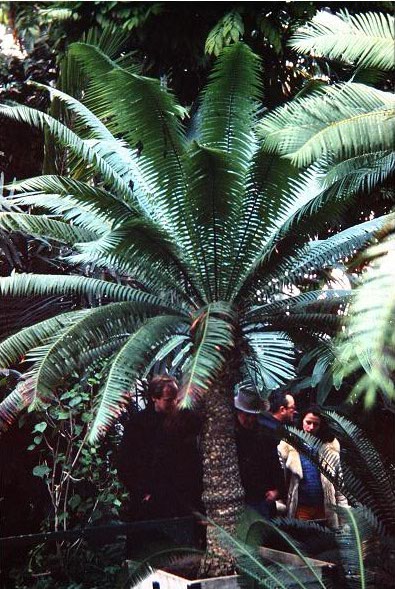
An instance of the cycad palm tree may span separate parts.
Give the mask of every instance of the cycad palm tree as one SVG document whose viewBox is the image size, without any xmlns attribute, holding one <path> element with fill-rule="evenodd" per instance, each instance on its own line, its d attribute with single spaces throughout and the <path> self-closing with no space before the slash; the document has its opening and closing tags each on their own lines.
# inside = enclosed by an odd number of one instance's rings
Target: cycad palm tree
<svg viewBox="0 0 395 589">
<path fill-rule="evenodd" d="M 97 403 L 97 412 L 89 434 L 93 443 L 103 436 L 122 410 L 131 384 L 159 358 L 172 354 L 182 374 L 183 407 L 201 397 L 205 416 L 202 438 L 204 473 L 204 500 L 208 516 L 231 534 L 243 500 L 234 441 L 233 422 L 233 389 L 238 382 L 248 377 L 266 392 L 293 377 L 294 344 L 303 348 L 319 343 L 327 346 L 339 323 L 338 311 L 346 304 L 349 292 L 323 292 L 309 289 L 309 279 L 316 273 L 364 246 L 384 220 L 376 219 L 317 241 L 317 233 L 328 226 L 328 220 L 346 208 L 358 187 L 340 176 L 324 185 L 325 166 L 312 168 L 301 174 L 285 159 L 267 152 L 265 142 L 259 143 L 256 133 L 260 95 L 259 60 L 243 43 L 224 49 L 202 95 L 192 140 L 179 121 L 184 112 L 161 84 L 117 63 L 91 44 L 74 44 L 70 50 L 91 80 L 85 99 L 87 107 L 61 91 L 49 90 L 71 114 L 73 131 L 50 116 L 25 107 L 1 106 L 1 114 L 43 129 L 59 144 L 68 148 L 67 176 L 44 176 L 20 182 L 15 202 L 50 214 L 3 213 L 0 217 L 0 226 L 46 236 L 69 244 L 74 249 L 69 262 L 91 262 L 116 269 L 121 276 L 137 276 L 144 287 L 132 288 L 124 278 L 118 282 L 75 276 L 12 275 L 0 281 L 1 294 L 23 297 L 60 294 L 89 296 L 93 306 L 59 315 L 18 332 L 0 344 L 0 365 L 10 365 L 22 356 L 34 363 L 25 382 L 0 407 L 9 423 L 25 403 L 34 408 L 52 400 L 65 379 L 76 378 L 94 359 L 111 356 L 111 367 Z M 208 527 L 208 560 L 214 573 L 229 571 L 229 559 Z M 303 281 L 306 292 L 291 297 L 286 288 Z M 369 183 L 374 186 L 381 180 L 372 175 Z"/>
</svg>

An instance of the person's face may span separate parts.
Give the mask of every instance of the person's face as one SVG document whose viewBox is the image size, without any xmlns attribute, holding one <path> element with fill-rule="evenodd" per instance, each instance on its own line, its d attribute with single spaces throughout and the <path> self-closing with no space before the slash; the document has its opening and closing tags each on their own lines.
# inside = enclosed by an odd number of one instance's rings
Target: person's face
<svg viewBox="0 0 395 589">
<path fill-rule="evenodd" d="M 309 433 L 313 435 L 317 434 L 321 424 L 321 419 L 317 416 L 312 413 L 307 413 L 304 418 L 302 424 L 303 431 Z"/>
<path fill-rule="evenodd" d="M 253 429 L 255 426 L 257 422 L 257 415 L 252 413 L 248 413 L 243 411 L 237 411 L 237 417 L 238 421 L 243 428 L 248 429 Z"/>
<path fill-rule="evenodd" d="M 294 415 L 296 410 L 295 402 L 293 396 L 288 394 L 286 396 L 287 406 L 282 406 L 280 412 L 280 421 L 283 423 L 292 423 L 294 419 Z"/>
<path fill-rule="evenodd" d="M 157 398 L 153 398 L 154 408 L 156 412 L 160 413 L 164 413 L 168 414 L 174 411 L 176 407 L 176 403 L 177 391 L 172 387 L 166 384 L 163 389 L 161 397 Z"/>
</svg>

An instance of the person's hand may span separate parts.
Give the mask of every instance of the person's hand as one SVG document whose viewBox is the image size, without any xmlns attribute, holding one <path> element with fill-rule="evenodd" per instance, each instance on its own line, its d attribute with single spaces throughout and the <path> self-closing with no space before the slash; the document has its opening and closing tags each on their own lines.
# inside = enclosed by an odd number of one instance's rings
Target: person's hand
<svg viewBox="0 0 395 589">
<path fill-rule="evenodd" d="M 274 501 L 279 498 L 279 493 L 277 489 L 272 489 L 274 490 L 268 490 L 265 495 L 265 499 L 268 501 Z"/>
</svg>

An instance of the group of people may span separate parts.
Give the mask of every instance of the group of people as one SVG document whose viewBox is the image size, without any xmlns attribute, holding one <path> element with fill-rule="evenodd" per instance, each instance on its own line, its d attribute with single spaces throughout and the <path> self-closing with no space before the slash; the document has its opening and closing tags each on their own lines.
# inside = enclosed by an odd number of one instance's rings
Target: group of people
<svg viewBox="0 0 395 589">
<path fill-rule="evenodd" d="M 303 410 L 298 419 L 303 431 L 317 438 L 321 443 L 319 457 L 331 479 L 327 478 L 319 469 L 316 462 L 281 438 L 283 425 L 293 425 L 296 412 L 295 400 L 292 395 L 280 390 L 270 393 L 268 410 L 262 410 L 257 397 L 240 390 L 235 398 L 236 417 L 237 421 L 236 434 L 240 471 L 246 497 L 246 503 L 265 518 L 271 518 L 277 515 L 283 515 L 304 520 L 319 520 L 337 528 L 339 523 L 337 513 L 331 508 L 337 505 L 347 508 L 347 500 L 339 489 L 342 477 L 340 458 L 340 445 L 328 426 L 318 406 L 311 406 Z M 335 486 L 332 481 L 340 483 Z"/>
<path fill-rule="evenodd" d="M 202 513 L 204 508 L 201 501 L 202 487 L 202 468 L 199 447 L 200 417 L 190 410 L 177 411 L 178 386 L 176 380 L 169 376 L 159 376 L 152 379 L 148 387 L 148 403 L 146 408 L 132 415 L 125 427 L 118 458 L 118 472 L 120 478 L 130 493 L 129 518 L 133 520 L 148 520 L 181 516 L 197 512 Z M 273 391 L 269 398 L 270 406 L 263 412 L 259 399 L 248 391 L 239 390 L 235 398 L 235 433 L 241 479 L 245 492 L 245 503 L 267 519 L 280 514 L 307 520 L 324 520 L 331 525 L 337 526 L 337 517 L 331 508 L 332 505 L 347 505 L 346 499 L 309 458 L 281 438 L 281 432 L 284 425 L 293 423 L 296 410 L 293 396 L 283 391 Z M 324 458 L 335 479 L 341 477 L 339 443 L 330 433 L 323 416 L 317 407 L 310 407 L 300 414 L 302 430 L 319 438 L 323 445 Z"/>
</svg>

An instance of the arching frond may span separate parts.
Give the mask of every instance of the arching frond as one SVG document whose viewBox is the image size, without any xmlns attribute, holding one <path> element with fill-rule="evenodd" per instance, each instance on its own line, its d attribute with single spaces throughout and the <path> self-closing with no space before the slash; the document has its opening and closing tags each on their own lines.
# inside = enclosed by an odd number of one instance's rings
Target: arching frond
<svg viewBox="0 0 395 589">
<path fill-rule="evenodd" d="M 191 327 L 194 344 L 194 348 L 189 360 L 184 369 L 184 375 L 182 385 L 182 407 L 187 407 L 191 405 L 195 397 L 206 391 L 213 382 L 215 377 L 224 365 L 226 352 L 234 346 L 233 323 L 233 312 L 229 304 L 222 302 L 216 302 L 203 307 L 195 317 Z"/>
<path fill-rule="evenodd" d="M 326 11 L 319 12 L 292 36 L 289 42 L 290 46 L 300 53 L 312 53 L 316 56 L 322 56 L 332 59 L 338 59 L 365 67 L 373 67 L 391 71 L 394 67 L 395 42 L 394 35 L 395 22 L 393 15 L 376 12 L 370 12 L 352 15 L 346 10 L 335 15 Z"/>
<path fill-rule="evenodd" d="M 263 138 L 267 149 L 275 151 L 290 158 L 295 165 L 305 166 L 329 153 L 338 158 L 350 157 L 376 151 L 391 150 L 393 146 L 393 138 L 395 130 L 395 97 L 389 93 L 356 83 L 345 83 L 326 87 L 322 93 L 305 98 L 297 99 L 266 116 L 259 125 L 259 132 Z"/>
<path fill-rule="evenodd" d="M 284 384 L 295 376 L 295 360 L 294 347 L 293 343 L 286 334 L 274 331 L 264 332 L 246 334 L 247 340 L 253 351 L 252 355 L 246 359 L 247 368 L 250 373 L 255 373 L 255 378 L 258 389 L 261 395 L 266 395 L 272 390 Z"/>
<path fill-rule="evenodd" d="M 214 27 L 210 30 L 205 43 L 205 49 L 206 53 L 218 56 L 221 52 L 224 46 L 228 46 L 233 42 L 239 41 L 244 32 L 244 25 L 242 17 L 239 11 L 236 9 L 229 12 L 222 16 Z"/>
<path fill-rule="evenodd" d="M 220 299 L 227 285 L 226 261 L 232 258 L 232 245 L 231 236 L 234 230 L 234 221 L 231 212 L 234 201 L 241 199 L 241 191 L 240 178 L 235 180 L 234 175 L 229 168 L 230 157 L 224 151 L 203 147 L 196 144 L 190 153 L 187 168 L 189 180 L 188 202 L 187 209 L 193 228 L 193 237 L 187 250 L 190 258 L 198 255 L 199 272 L 206 291 L 206 296 L 209 301 Z"/>
<path fill-rule="evenodd" d="M 85 227 L 100 234 L 136 216 L 137 212 L 130 203 L 126 203 L 115 195 L 101 188 L 63 176 L 44 175 L 38 177 L 15 182 L 8 187 L 16 194 L 6 200 L 14 204 L 42 208 L 56 215 L 60 215 L 66 220 L 71 221 L 76 225 Z"/>
<path fill-rule="evenodd" d="M 126 140 L 138 159 L 138 167 L 142 173 L 149 189 L 147 193 L 155 193 L 155 198 L 159 198 L 163 206 L 178 203 L 184 187 L 184 183 L 181 159 L 184 149 L 184 140 L 179 120 L 180 110 L 175 104 L 172 95 L 161 86 L 159 81 L 134 74 L 122 69 L 108 58 L 101 50 L 91 45 L 80 43 L 73 43 L 70 48 L 70 53 L 78 59 L 86 74 L 91 80 L 91 87 L 88 93 L 87 104 L 98 116 L 107 118 L 109 127 L 115 134 L 119 134 Z M 127 102 L 118 99 L 125 94 L 131 98 Z"/>
<path fill-rule="evenodd" d="M 11 365 L 24 358 L 27 352 L 31 349 L 38 346 L 55 334 L 63 330 L 66 326 L 71 325 L 77 320 L 85 314 L 85 311 L 72 311 L 45 320 L 23 329 L 6 339 L 0 343 L 0 366 L 6 366 Z"/>
<path fill-rule="evenodd" d="M 395 240 L 392 235 L 388 240 L 370 248 L 364 257 L 373 261 L 363 278 L 361 285 L 357 289 L 346 323 L 346 331 L 338 341 L 339 360 L 337 368 L 343 377 L 358 373 L 362 368 L 363 372 L 353 389 L 352 394 L 353 399 L 363 395 L 365 407 L 371 407 L 375 402 L 379 393 L 391 402 L 395 402 L 395 388 L 394 384 L 395 364 L 395 332 L 394 328 L 395 314 Z"/>
<path fill-rule="evenodd" d="M 395 494 L 390 470 L 386 466 L 380 454 L 366 435 L 357 425 L 342 415 L 332 410 L 326 410 L 324 413 L 337 433 L 344 451 L 342 454 L 344 485 L 354 496 L 357 501 L 372 510 L 387 531 L 393 530 L 395 525 Z M 369 468 L 365 468 L 368 463 Z"/>
<path fill-rule="evenodd" d="M 37 363 L 35 368 L 36 386 L 38 397 L 49 397 L 59 385 L 65 373 L 73 376 L 82 368 L 80 364 L 80 355 L 93 347 L 101 346 L 119 334 L 132 332 L 147 316 L 154 315 L 161 312 L 161 308 L 130 302 L 123 302 L 119 303 L 111 303 L 107 305 L 85 311 L 84 314 L 49 340 L 43 347 L 34 349 L 28 353 L 28 357 Z"/>
<path fill-rule="evenodd" d="M 26 123 L 43 131 L 48 131 L 58 142 L 84 161 L 88 165 L 90 165 L 102 175 L 105 181 L 109 183 L 117 193 L 127 200 L 132 198 L 130 187 L 105 159 L 95 143 L 82 139 L 67 127 L 52 117 L 39 111 L 23 106 L 11 106 L 0 105 L 0 114 L 17 121 Z"/>
<path fill-rule="evenodd" d="M 32 378 L 26 375 L 26 378 L 18 383 L 16 387 L 0 404 L 0 432 L 6 432 L 16 420 L 24 409 L 30 406 L 34 397 L 34 386 Z"/>
<path fill-rule="evenodd" d="M 308 277 L 311 273 L 331 267 L 346 257 L 354 257 L 356 253 L 373 240 L 375 235 L 394 215 L 390 214 L 360 224 L 340 232 L 324 240 L 312 240 L 309 244 L 298 249 L 296 255 L 292 256 L 288 255 L 282 256 L 278 255 L 270 260 L 270 267 L 265 253 L 258 263 L 252 279 L 255 288 L 260 288 L 266 291 L 277 290 L 284 285 L 289 285 L 299 278 Z M 259 279 L 264 275 L 264 283 Z"/>
<path fill-rule="evenodd" d="M 183 334 L 177 334 L 170 337 L 166 343 L 162 345 L 160 345 L 154 356 L 150 362 L 146 367 L 144 373 L 144 377 L 146 377 L 154 367 L 156 363 L 173 358 L 173 362 L 181 350 L 185 349 L 185 343 L 192 345 L 190 339 L 189 335 Z M 186 332 L 186 325 L 185 330 Z"/>
<path fill-rule="evenodd" d="M 330 162 L 323 181 L 324 188 L 329 188 L 340 182 L 344 183 L 347 191 L 353 193 L 360 191 L 371 192 L 376 186 L 380 186 L 388 179 L 395 174 L 395 152 L 380 151 L 373 153 L 368 153 L 341 161 L 334 163 Z"/>
<path fill-rule="evenodd" d="M 124 301 L 132 301 L 162 306 L 165 303 L 158 297 L 146 292 L 118 284 L 112 283 L 97 279 L 74 275 L 65 276 L 61 275 L 15 274 L 9 277 L 0 278 L 0 293 L 17 297 L 25 297 L 36 295 L 45 296 L 55 294 L 88 294 L 96 298 L 104 297 L 104 299 L 123 302 Z"/>
<path fill-rule="evenodd" d="M 105 141 L 115 141 L 115 138 L 99 118 L 95 116 L 92 112 L 77 99 L 55 88 L 37 82 L 33 82 L 34 85 L 41 89 L 48 91 L 52 99 L 55 98 L 61 101 L 75 117 L 74 125 L 76 129 L 89 129 L 92 138 L 99 139 Z"/>
<path fill-rule="evenodd" d="M 269 528 L 290 550 L 299 559 L 300 567 L 293 565 L 284 564 L 278 559 L 273 558 L 271 564 L 267 563 L 268 558 L 262 558 L 260 551 L 250 544 L 246 544 L 239 536 L 233 536 L 212 522 L 209 523 L 215 526 L 218 536 L 221 540 L 221 544 L 225 546 L 237 560 L 238 565 L 248 578 L 257 581 L 258 585 L 272 589 L 286 589 L 292 587 L 303 589 L 311 586 L 322 589 L 327 589 L 312 561 L 306 557 L 299 543 L 283 530 L 270 521 L 260 518 L 259 523 L 265 528 Z M 299 578 L 297 571 L 302 566 L 308 573 L 310 578 L 306 584 Z M 251 522 L 250 527 L 257 523 L 256 519 Z"/>
<path fill-rule="evenodd" d="M 106 384 L 99 400 L 99 404 L 90 434 L 90 440 L 94 442 L 104 435 L 115 420 L 119 416 L 124 405 L 130 388 L 147 362 L 151 359 L 158 344 L 164 341 L 175 332 L 182 322 L 179 317 L 171 316 L 151 317 L 137 329 L 130 337 L 113 360 Z"/>
<path fill-rule="evenodd" d="M 246 172 L 252 155 L 256 146 L 256 141 L 254 133 L 254 126 L 256 122 L 257 102 L 261 98 L 262 86 L 259 73 L 260 63 L 259 59 L 244 43 L 236 43 L 224 49 L 216 62 L 209 79 L 209 83 L 203 93 L 199 115 L 198 141 L 209 148 L 216 148 L 232 154 L 231 165 L 231 170 L 243 176 Z"/>
<path fill-rule="evenodd" d="M 238 292 L 243 279 L 255 258 L 261 251 L 270 233 L 285 213 L 289 214 L 289 210 L 300 197 L 302 191 L 305 199 L 308 192 L 303 179 L 297 177 L 299 172 L 289 161 L 274 154 L 268 154 L 261 148 L 253 157 L 246 180 L 246 188 L 242 200 L 242 204 L 233 223 L 238 229 L 233 229 L 232 242 L 234 242 L 234 253 L 232 261 L 232 268 L 226 293 L 227 297 L 232 296 L 234 292 Z"/>
<path fill-rule="evenodd" d="M 122 267 L 129 267 L 130 274 L 140 276 L 136 268 L 156 268 L 157 272 L 153 274 L 158 279 L 159 287 L 162 281 L 163 287 L 172 288 L 183 292 L 183 298 L 188 299 L 188 294 L 201 300 L 201 295 L 198 289 L 194 284 L 192 272 L 189 272 L 189 258 L 184 262 L 184 253 L 161 227 L 153 223 L 148 219 L 134 218 L 124 223 L 98 240 L 80 244 L 75 249 L 80 253 L 69 258 L 72 262 L 93 261 L 99 262 L 103 259 L 107 264 Z M 183 281 L 182 288 L 176 283 Z M 134 273 L 130 270 L 135 268 Z M 187 290 L 184 285 L 188 285 Z"/>
<path fill-rule="evenodd" d="M 257 220 L 257 230 L 252 221 L 248 235 L 257 235 L 257 246 L 261 242 L 259 258 L 266 261 L 266 272 L 278 266 L 280 259 L 291 257 L 319 233 L 326 229 L 329 217 L 334 224 L 342 222 L 349 209 L 362 194 L 366 194 L 390 179 L 394 173 L 394 154 L 382 152 L 358 157 L 334 165 L 330 163 L 307 170 L 293 185 L 288 183 L 288 195 L 280 197 L 281 207 L 278 211 L 270 209 L 265 218 L 274 219 L 267 225 Z M 239 274 L 236 288 L 238 299 L 243 300 L 249 291 L 254 274 L 254 267 L 246 260 L 243 273 Z M 271 203 L 269 196 L 278 192 L 274 184 L 268 195 L 268 207 Z M 256 283 L 252 288 L 251 293 L 257 288 Z M 243 260 L 243 251 L 239 258 Z"/>
<path fill-rule="evenodd" d="M 35 215 L 20 213 L 6 213 L 0 212 L 0 227 L 10 231 L 21 231 L 28 234 L 39 237 L 45 237 L 73 245 L 78 242 L 89 241 L 98 237 L 92 232 L 82 228 L 72 226 L 64 222 L 52 218 L 45 215 Z"/>
<path fill-rule="evenodd" d="M 290 314 L 293 312 L 308 312 L 317 311 L 321 308 L 325 309 L 327 312 L 335 310 L 340 306 L 348 302 L 351 296 L 351 291 L 327 289 L 329 290 L 323 290 L 309 291 L 293 296 L 287 296 L 283 295 L 280 300 L 276 300 L 260 305 L 252 307 L 245 315 L 245 321 L 247 325 L 254 322 L 260 322 L 264 323 L 271 316 L 277 314 Z"/>
</svg>

